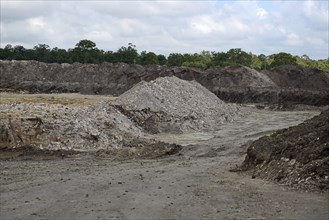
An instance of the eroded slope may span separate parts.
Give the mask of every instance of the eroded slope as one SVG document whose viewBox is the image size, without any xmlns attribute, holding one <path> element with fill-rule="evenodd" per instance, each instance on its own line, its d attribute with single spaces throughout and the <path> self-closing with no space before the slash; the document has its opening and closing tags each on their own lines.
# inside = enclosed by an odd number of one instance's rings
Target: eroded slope
<svg viewBox="0 0 329 220">
<path fill-rule="evenodd" d="M 271 136 L 265 136 L 252 143 L 247 152 L 247 155 L 243 163 L 242 168 L 251 172 L 254 177 L 259 177 L 272 180 L 294 187 L 304 189 L 314 189 L 329 190 L 329 109 L 319 115 L 296 126 L 274 132 Z"/>
</svg>

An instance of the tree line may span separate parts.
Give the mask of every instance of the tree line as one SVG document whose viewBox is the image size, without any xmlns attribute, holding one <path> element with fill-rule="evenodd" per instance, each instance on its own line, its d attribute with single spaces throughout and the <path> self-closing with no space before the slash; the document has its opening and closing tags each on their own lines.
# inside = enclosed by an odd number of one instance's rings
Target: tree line
<svg viewBox="0 0 329 220">
<path fill-rule="evenodd" d="M 155 64 L 159 65 L 191 67 L 195 68 L 204 69 L 217 66 L 222 67 L 236 65 L 243 65 L 258 70 L 263 70 L 286 64 L 290 64 L 307 68 L 317 68 L 323 70 L 329 71 L 329 59 L 315 60 L 310 59 L 308 55 L 298 56 L 294 56 L 288 53 L 282 52 L 267 56 L 263 54 L 257 55 L 243 51 L 240 47 L 231 49 L 226 52 L 204 51 L 192 54 L 186 53 L 172 53 L 167 56 L 146 51 L 138 52 L 135 45 L 130 43 L 126 46 L 122 46 L 116 51 L 106 51 L 98 49 L 93 41 L 85 39 L 78 42 L 75 47 L 67 50 L 56 47 L 52 48 L 45 44 L 38 44 L 32 49 L 27 49 L 20 45 L 13 46 L 9 44 L 0 49 L 0 60 L 34 60 L 49 63 L 75 63 L 73 62 L 98 64 L 103 62 L 118 63 L 116 62 L 133 63 L 144 65 Z"/>
</svg>

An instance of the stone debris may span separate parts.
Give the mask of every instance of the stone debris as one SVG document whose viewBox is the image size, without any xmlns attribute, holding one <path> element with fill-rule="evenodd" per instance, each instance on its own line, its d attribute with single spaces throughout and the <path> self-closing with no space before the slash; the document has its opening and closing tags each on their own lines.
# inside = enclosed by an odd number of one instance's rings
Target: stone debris
<svg viewBox="0 0 329 220">
<path fill-rule="evenodd" d="M 0 121 L 0 147 L 10 146 L 15 147 L 26 145 L 30 145 L 51 150 L 77 150 L 82 151 L 117 148 L 121 148 L 126 144 L 128 140 L 142 136 L 142 130 L 133 124 L 129 119 L 107 103 L 101 102 L 88 107 L 84 106 L 71 106 L 40 104 L 20 104 L 0 105 L 0 112 L 1 116 Z"/>
<path fill-rule="evenodd" d="M 173 76 L 171 77 L 162 77 L 149 82 L 142 81 L 116 99 L 112 104 L 116 106 L 125 114 L 136 122 L 148 132 L 153 133 L 167 132 L 172 133 L 178 133 L 205 130 L 213 130 L 218 128 L 223 123 L 230 122 L 241 113 L 239 107 L 234 104 L 227 104 L 200 84 L 195 81 L 186 81 Z"/>
<path fill-rule="evenodd" d="M 233 104 L 227 104 L 196 82 L 188 82 L 175 77 L 164 77 L 148 83 L 141 82 L 121 96 L 112 104 L 106 101 L 97 102 L 91 105 L 69 106 L 59 104 L 37 103 L 0 104 L 0 148 L 14 148 L 30 146 L 45 150 L 82 151 L 90 152 L 95 151 L 102 151 L 129 148 L 129 154 L 138 154 L 139 150 L 143 149 L 144 154 L 148 154 L 153 150 L 157 156 L 163 153 L 167 154 L 178 148 L 169 144 L 165 145 L 149 138 L 145 133 L 170 132 L 174 133 L 218 128 L 220 124 L 233 120 L 239 113 L 239 107 Z M 161 145 L 165 151 L 155 149 Z"/>
</svg>

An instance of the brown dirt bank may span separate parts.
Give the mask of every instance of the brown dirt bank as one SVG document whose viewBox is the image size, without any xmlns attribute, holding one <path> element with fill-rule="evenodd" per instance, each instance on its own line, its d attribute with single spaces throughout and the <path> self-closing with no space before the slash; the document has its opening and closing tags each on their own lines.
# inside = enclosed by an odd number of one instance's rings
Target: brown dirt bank
<svg viewBox="0 0 329 220">
<path fill-rule="evenodd" d="M 109 94 L 115 96 L 120 95 L 131 88 L 139 82 L 143 80 L 148 82 L 159 77 L 174 75 L 182 79 L 189 80 L 195 80 L 212 92 L 216 94 L 222 100 L 231 102 L 252 103 L 257 103 L 261 102 L 279 105 L 290 105 L 301 104 L 321 106 L 324 105 L 329 105 L 329 87 L 328 72 L 310 69 L 303 69 L 295 67 L 285 66 L 261 73 L 246 67 L 237 66 L 221 68 L 211 68 L 205 71 L 190 68 L 178 67 L 167 67 L 152 65 L 144 66 L 120 63 L 103 63 L 98 65 L 92 64 L 49 64 L 33 61 L 0 61 L 0 89 L 4 90 L 19 91 L 26 91 L 30 93 L 57 93 L 78 92 L 86 94 Z M 277 99 L 278 95 L 286 98 Z"/>
<path fill-rule="evenodd" d="M 229 88 L 220 88 L 214 91 L 213 92 L 224 101 L 236 103 L 258 103 L 264 106 L 270 105 L 272 109 L 293 109 L 300 105 L 305 105 L 316 106 L 320 107 L 329 105 L 329 92 L 325 91 L 321 91 L 307 90 L 291 88 L 256 88 L 248 87 L 244 88 L 236 87 Z"/>
<path fill-rule="evenodd" d="M 264 74 L 270 78 L 277 86 L 284 88 L 295 88 L 307 90 L 314 90 L 319 91 L 324 90 L 329 91 L 329 72 L 313 68 L 303 68 L 291 65 L 284 65 L 275 68 L 271 70 L 264 71 Z"/>
<path fill-rule="evenodd" d="M 269 136 L 263 137 L 251 144 L 247 151 L 247 155 L 241 169 L 250 171 L 254 177 L 258 177 L 273 180 L 283 184 L 302 189 L 311 190 L 317 189 L 329 191 L 329 109 L 319 115 L 296 126 L 281 130 L 276 131 Z"/>
</svg>

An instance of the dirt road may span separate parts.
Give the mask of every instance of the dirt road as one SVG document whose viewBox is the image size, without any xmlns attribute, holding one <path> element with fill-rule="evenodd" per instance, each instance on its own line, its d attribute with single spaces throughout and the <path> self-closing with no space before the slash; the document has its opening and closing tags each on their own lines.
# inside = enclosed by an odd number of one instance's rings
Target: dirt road
<svg viewBox="0 0 329 220">
<path fill-rule="evenodd" d="M 54 160 L 14 161 L 0 161 L 1 168 L 0 183 L 0 219 L 250 219 L 328 219 L 329 213 L 329 194 L 310 192 L 296 192 L 284 186 L 280 186 L 260 179 L 253 179 L 249 176 L 228 171 L 243 161 L 246 149 L 246 143 L 259 137 L 270 133 L 274 130 L 295 125 L 318 113 L 316 112 L 277 112 L 254 110 L 251 114 L 233 123 L 224 125 L 220 131 L 209 133 L 200 133 L 187 135 L 155 136 L 159 139 L 186 145 L 182 151 L 177 155 L 155 160 L 113 161 L 108 158 L 83 155 L 75 155 L 70 158 Z"/>
</svg>

